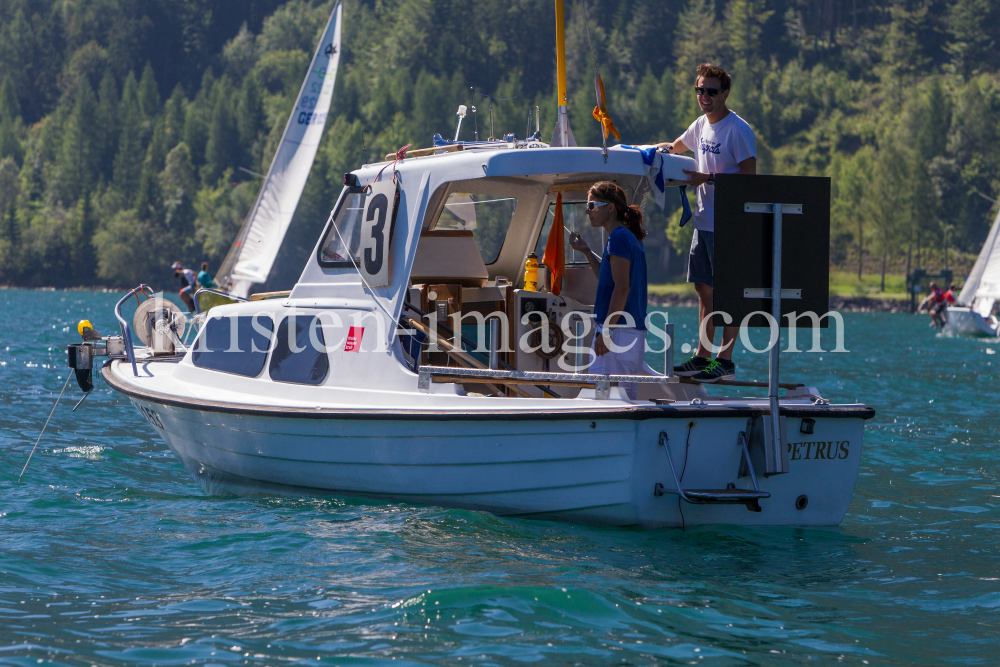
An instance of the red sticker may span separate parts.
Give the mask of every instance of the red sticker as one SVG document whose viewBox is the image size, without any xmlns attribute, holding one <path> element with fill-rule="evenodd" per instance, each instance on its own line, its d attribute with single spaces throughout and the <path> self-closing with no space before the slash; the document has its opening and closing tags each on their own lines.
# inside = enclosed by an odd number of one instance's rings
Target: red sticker
<svg viewBox="0 0 1000 667">
<path fill-rule="evenodd" d="M 362 327 L 350 327 L 343 352 L 360 352 L 361 348 L 361 343 L 363 338 L 364 328 Z"/>
</svg>

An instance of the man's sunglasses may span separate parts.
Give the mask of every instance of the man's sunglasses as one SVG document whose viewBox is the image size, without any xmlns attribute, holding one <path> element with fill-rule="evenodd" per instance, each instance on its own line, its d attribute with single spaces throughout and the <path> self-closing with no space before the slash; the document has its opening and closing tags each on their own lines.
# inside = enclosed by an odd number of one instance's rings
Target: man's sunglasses
<svg viewBox="0 0 1000 667">
<path fill-rule="evenodd" d="M 715 97 L 719 94 L 720 90 L 719 88 L 715 88 L 695 87 L 695 91 L 698 96 L 706 95 L 710 97 Z"/>
<path fill-rule="evenodd" d="M 600 207 L 609 205 L 609 202 L 593 201 L 587 201 L 587 211 L 593 211 Z"/>
</svg>

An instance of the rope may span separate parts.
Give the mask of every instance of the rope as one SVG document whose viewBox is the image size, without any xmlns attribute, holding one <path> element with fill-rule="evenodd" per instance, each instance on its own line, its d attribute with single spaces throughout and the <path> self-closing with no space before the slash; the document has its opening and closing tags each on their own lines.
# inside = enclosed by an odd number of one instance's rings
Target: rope
<svg viewBox="0 0 1000 667">
<path fill-rule="evenodd" d="M 391 164 L 393 168 L 393 182 L 396 183 L 396 164 L 404 159 L 408 148 L 413 144 L 409 143 L 395 152 L 395 159 Z M 376 177 L 373 182 L 379 181 L 384 170 L 390 166 L 388 163 L 387 165 L 382 168 Z M 368 188 L 370 189 L 371 185 L 369 184 Z"/>
<path fill-rule="evenodd" d="M 18 478 L 18 482 L 19 482 L 25 471 L 46 429 L 48 424 L 51 419 L 60 400 L 72 376 L 68 374 L 66 380 L 46 421 L 38 437 Z"/>
</svg>

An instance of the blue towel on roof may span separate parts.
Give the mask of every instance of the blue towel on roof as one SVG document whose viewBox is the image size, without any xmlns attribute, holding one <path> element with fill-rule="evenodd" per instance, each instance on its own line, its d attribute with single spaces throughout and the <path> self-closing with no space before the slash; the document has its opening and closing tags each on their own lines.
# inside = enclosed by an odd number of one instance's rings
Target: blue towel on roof
<svg viewBox="0 0 1000 667">
<path fill-rule="evenodd" d="M 655 202 L 663 209 L 666 201 L 665 182 L 662 171 L 663 163 L 663 154 L 658 151 L 656 146 L 635 146 L 621 144 L 620 148 L 638 151 L 642 157 L 645 169 L 646 178 L 651 188 Z M 681 228 L 692 218 L 692 214 L 689 201 L 686 194 L 686 186 L 680 186 L 679 191 L 681 200 L 682 214 L 680 224 Z"/>
</svg>

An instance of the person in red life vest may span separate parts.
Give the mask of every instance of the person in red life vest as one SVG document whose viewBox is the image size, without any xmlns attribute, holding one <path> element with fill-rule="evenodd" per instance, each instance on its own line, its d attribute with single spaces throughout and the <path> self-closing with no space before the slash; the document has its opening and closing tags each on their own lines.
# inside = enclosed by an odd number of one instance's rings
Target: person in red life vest
<svg viewBox="0 0 1000 667">
<path fill-rule="evenodd" d="M 946 322 L 946 313 L 947 303 L 945 300 L 945 295 L 935 282 L 931 281 L 929 285 L 929 294 L 920 305 L 918 312 L 928 311 L 931 316 L 931 325 L 942 328 Z"/>
<path fill-rule="evenodd" d="M 944 293 L 943 298 L 947 305 L 951 305 L 956 303 L 958 295 L 955 284 L 950 282 L 949 289 Z"/>
</svg>

